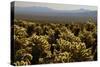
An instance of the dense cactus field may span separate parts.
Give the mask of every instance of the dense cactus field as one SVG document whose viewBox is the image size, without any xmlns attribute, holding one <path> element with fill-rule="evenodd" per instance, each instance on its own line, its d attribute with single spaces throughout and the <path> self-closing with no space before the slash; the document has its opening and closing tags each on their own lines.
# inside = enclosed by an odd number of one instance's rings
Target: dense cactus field
<svg viewBox="0 0 100 67">
<path fill-rule="evenodd" d="M 61 63 L 77 62 L 86 61 L 96 61 L 97 59 L 97 24 L 91 20 L 88 21 L 83 23 L 54 23 L 50 22 L 46 23 L 36 22 L 21 20 L 16 20 L 15 18 L 14 22 L 14 26 L 13 24 L 11 28 L 14 30 L 13 40 L 14 39 L 14 49 L 13 53 L 14 53 L 13 59 L 11 63 L 16 66 L 25 65 L 43 64 Z"/>
</svg>

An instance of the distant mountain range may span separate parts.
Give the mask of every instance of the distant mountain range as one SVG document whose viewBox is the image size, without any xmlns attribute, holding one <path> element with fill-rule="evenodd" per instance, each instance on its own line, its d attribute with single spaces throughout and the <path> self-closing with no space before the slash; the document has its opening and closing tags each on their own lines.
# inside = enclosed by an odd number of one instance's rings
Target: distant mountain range
<svg viewBox="0 0 100 67">
<path fill-rule="evenodd" d="M 97 15 L 97 11 L 93 11 L 84 9 L 72 10 L 58 10 L 46 7 L 34 6 L 32 7 L 15 7 L 15 16 L 21 17 L 25 18 L 23 17 L 28 18 L 26 17 L 31 18 L 37 16 L 38 16 L 38 18 L 42 16 L 44 17 L 45 16 L 50 17 L 48 16 L 52 17 L 50 16 L 54 17 L 82 17 L 86 18 L 89 17 L 93 17 L 96 21 Z M 66 8 L 65 7 L 65 9 L 66 9 Z M 62 19 L 63 19 L 64 18 L 62 18 Z"/>
<path fill-rule="evenodd" d="M 65 13 L 67 13 L 65 14 L 70 13 L 90 13 L 91 12 L 95 14 L 98 12 L 89 10 L 84 9 L 72 10 L 59 10 L 53 9 L 46 7 L 35 6 L 31 7 L 15 7 L 15 13 L 19 13 L 24 14 L 22 13 L 29 14 L 33 13 L 31 14 L 36 13 L 62 13 L 60 14 Z"/>
</svg>

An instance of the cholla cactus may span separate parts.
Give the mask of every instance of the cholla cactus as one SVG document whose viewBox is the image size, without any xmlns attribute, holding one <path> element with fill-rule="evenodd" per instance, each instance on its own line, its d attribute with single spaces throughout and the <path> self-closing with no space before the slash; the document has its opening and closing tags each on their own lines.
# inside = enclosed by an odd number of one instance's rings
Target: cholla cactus
<svg viewBox="0 0 100 67">
<path fill-rule="evenodd" d="M 36 45 L 34 45 L 39 47 L 37 48 L 40 48 L 42 52 L 47 54 L 48 55 L 49 55 L 48 51 L 50 51 L 50 45 L 47 40 L 48 38 L 48 36 L 44 35 L 46 36 L 40 36 L 42 35 L 39 36 L 35 34 L 33 34 L 31 38 L 34 43 L 36 43 Z"/>
<path fill-rule="evenodd" d="M 61 63 L 70 62 L 71 60 L 71 53 L 69 52 L 61 52 L 63 53 L 56 54 L 54 61 L 56 63 Z"/>
<path fill-rule="evenodd" d="M 82 23 L 63 24 L 51 23 L 47 23 L 41 24 L 27 21 L 19 20 L 14 20 L 15 24 L 11 27 L 14 28 L 14 36 L 13 34 L 14 40 L 14 47 L 15 45 L 14 52 L 15 56 L 14 57 L 15 60 L 14 60 L 13 64 L 17 66 L 24 65 L 37 64 L 54 63 L 61 63 L 72 62 L 85 61 L 89 61 L 96 60 L 97 58 L 97 31 L 96 22 L 95 24 L 92 20 L 87 22 L 87 23 L 82 24 Z"/>
<path fill-rule="evenodd" d="M 20 39 L 26 37 L 27 37 L 28 34 L 26 33 L 26 29 L 17 25 L 14 25 L 14 35 L 15 35 Z"/>
<path fill-rule="evenodd" d="M 66 29 L 66 31 L 61 33 L 60 37 L 68 41 L 72 42 L 73 41 L 77 42 L 81 42 L 81 39 L 73 34 L 71 31 Z"/>
<path fill-rule="evenodd" d="M 13 64 L 18 66 L 21 65 L 28 65 L 32 63 L 30 62 L 32 59 L 32 55 L 28 53 L 25 49 L 21 49 L 17 51 L 15 57 L 16 55 L 16 62 Z"/>
</svg>

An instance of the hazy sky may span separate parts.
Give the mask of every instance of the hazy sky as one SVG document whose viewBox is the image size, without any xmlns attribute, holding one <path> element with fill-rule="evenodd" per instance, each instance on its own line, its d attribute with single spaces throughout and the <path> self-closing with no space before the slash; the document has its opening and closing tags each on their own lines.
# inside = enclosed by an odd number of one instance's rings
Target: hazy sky
<svg viewBox="0 0 100 67">
<path fill-rule="evenodd" d="M 97 10 L 97 7 L 96 6 L 92 6 L 82 5 L 75 5 L 63 4 L 59 4 L 49 3 L 45 3 L 31 2 L 25 2 L 19 1 L 15 1 L 15 6 L 22 7 L 28 7 L 37 6 L 42 7 L 46 7 L 59 10 L 73 10 L 82 9 L 93 10 Z"/>
</svg>

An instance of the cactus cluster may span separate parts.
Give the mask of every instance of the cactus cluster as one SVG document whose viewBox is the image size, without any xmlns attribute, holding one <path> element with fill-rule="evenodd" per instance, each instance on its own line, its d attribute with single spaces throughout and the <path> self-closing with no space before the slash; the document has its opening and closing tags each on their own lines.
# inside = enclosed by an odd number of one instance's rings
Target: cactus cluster
<svg viewBox="0 0 100 67">
<path fill-rule="evenodd" d="M 14 32 L 13 38 L 14 40 L 14 48 L 11 49 L 14 49 L 14 54 L 15 54 L 13 59 L 15 60 L 11 63 L 16 66 L 24 65 L 41 64 L 59 63 L 75 62 L 88 61 L 93 61 L 97 60 L 97 27 L 96 23 L 90 20 L 84 23 L 51 23 L 46 23 L 32 22 L 21 20 L 14 20 L 14 26 L 13 24 L 11 28 L 13 28 Z"/>
</svg>

